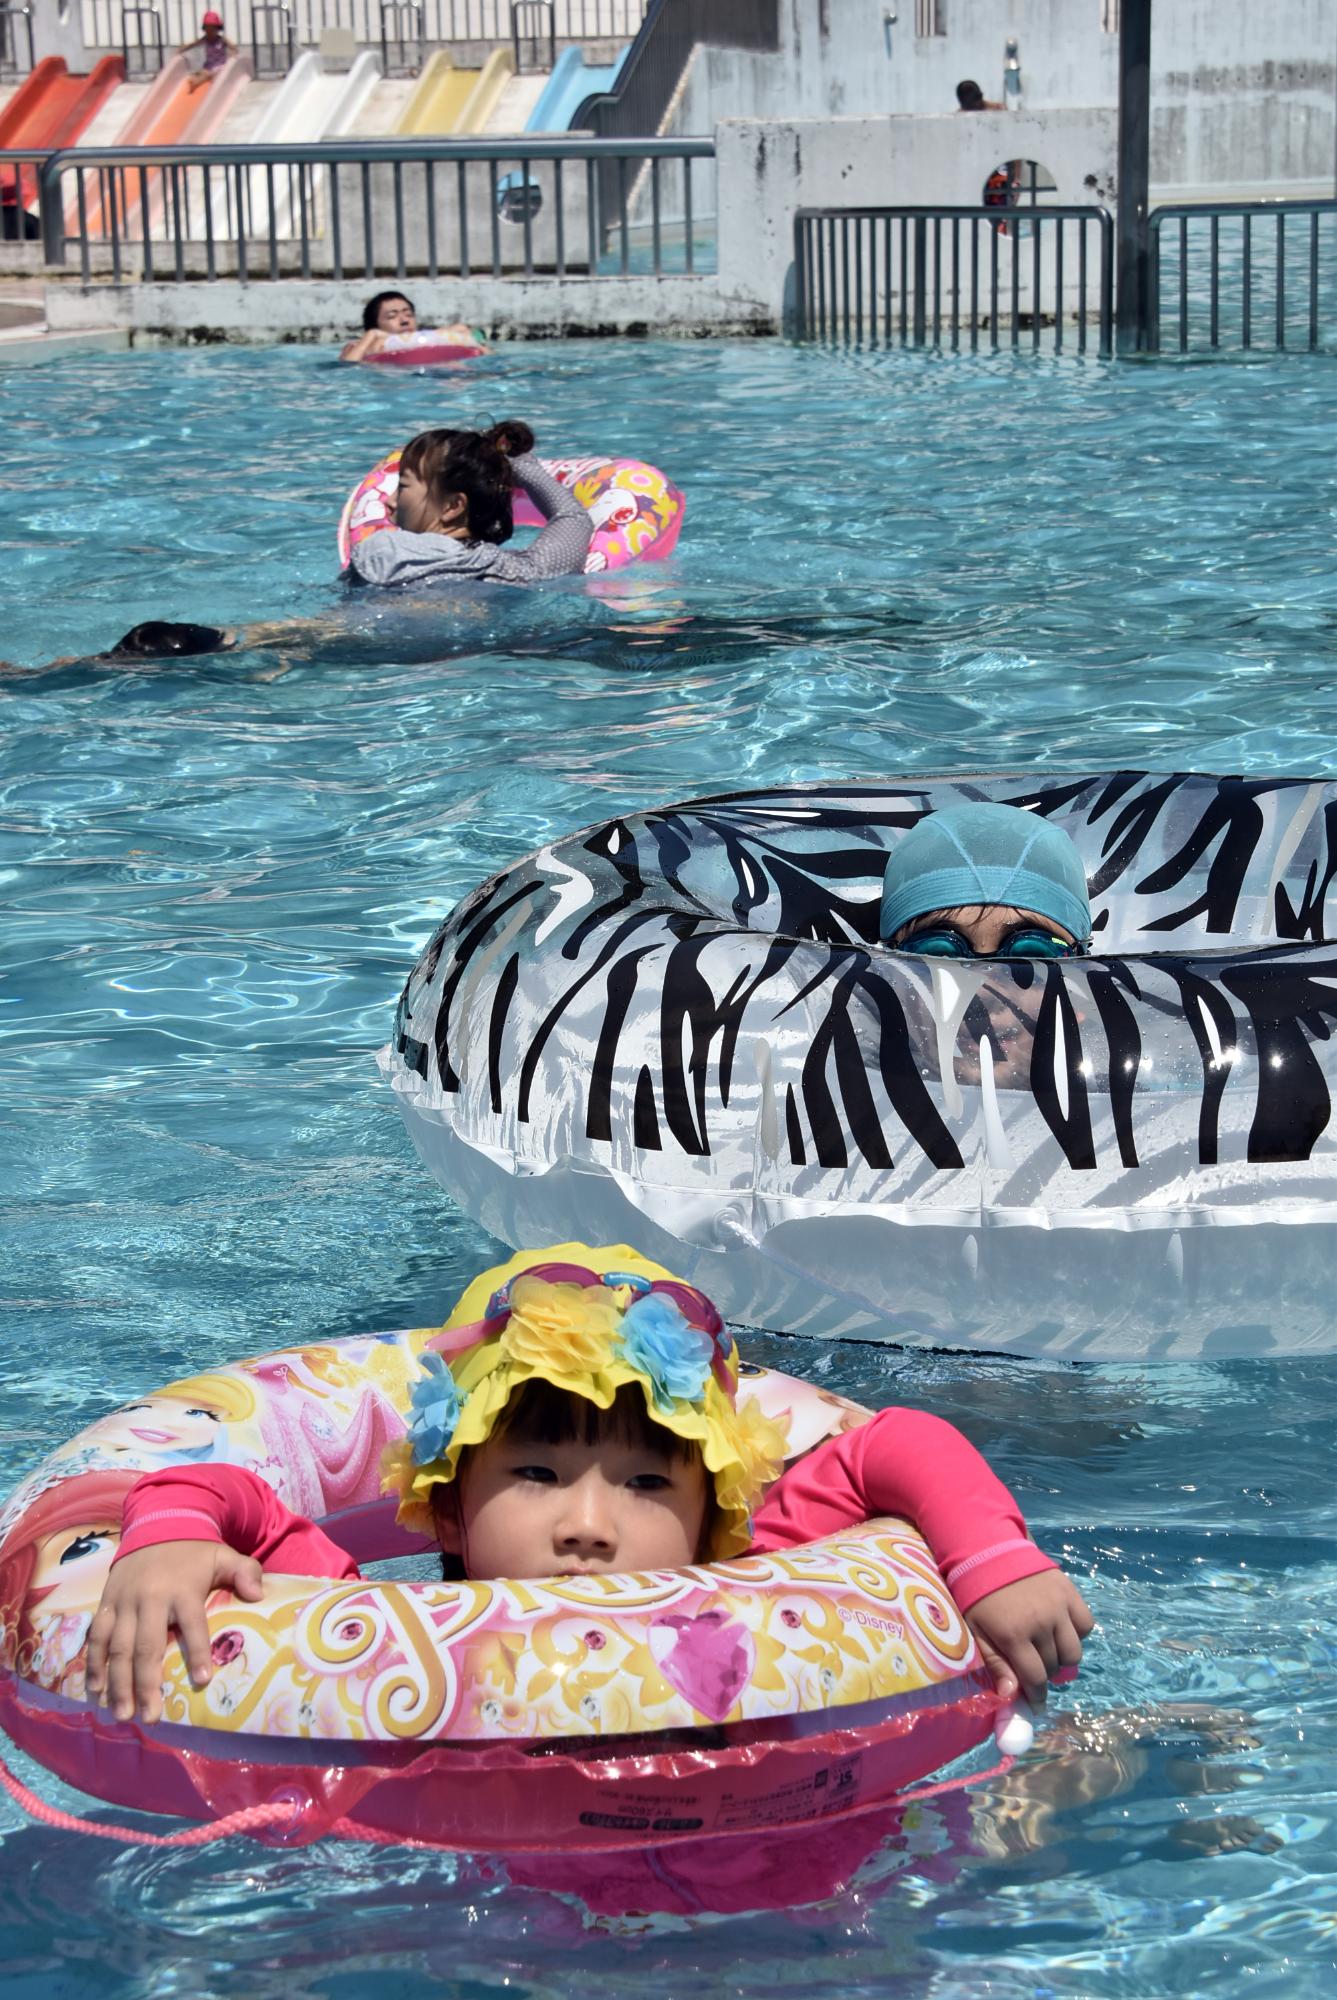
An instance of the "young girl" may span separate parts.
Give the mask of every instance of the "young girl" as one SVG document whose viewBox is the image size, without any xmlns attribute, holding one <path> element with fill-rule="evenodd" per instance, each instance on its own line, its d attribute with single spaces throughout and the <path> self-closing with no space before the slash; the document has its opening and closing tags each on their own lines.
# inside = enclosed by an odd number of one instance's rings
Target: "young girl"
<svg viewBox="0 0 1337 2000">
<path fill-rule="evenodd" d="M 1034 813 L 1003 804 L 972 802 L 927 815 L 897 845 L 886 868 L 879 935 L 895 949 L 932 957 L 1056 958 L 1084 954 L 1090 944 L 1091 922 L 1085 874 L 1076 846 L 1062 830 Z"/>
<path fill-rule="evenodd" d="M 394 517 L 356 543 L 350 556 L 349 574 L 357 582 L 387 585 L 474 578 L 520 584 L 582 571 L 593 529 L 589 514 L 533 457 L 534 437 L 527 424 L 509 420 L 484 433 L 442 429 L 423 432 L 409 442 L 401 457 Z M 521 552 L 503 552 L 500 546 L 513 534 L 512 496 L 518 482 L 548 521 L 533 543 Z"/>
<path fill-rule="evenodd" d="M 201 68 L 190 80 L 188 88 L 192 93 L 212 80 L 215 73 L 223 67 L 230 58 L 238 53 L 237 46 L 226 37 L 222 16 L 212 9 L 204 13 L 201 22 L 202 33 L 196 39 L 181 46 L 177 53 L 184 55 L 196 50 L 201 51 Z"/>
<path fill-rule="evenodd" d="M 476 1283 L 425 1353 L 407 1436 L 386 1451 L 385 1488 L 398 1494 L 400 1523 L 436 1536 L 445 1574 L 482 1580 L 668 1568 L 798 1546 L 887 1514 L 916 1523 L 977 1637 L 1001 1696 L 1043 1699 L 1046 1680 L 1076 1667 L 1093 1620 L 1077 1590 L 1030 1541 L 1014 1499 L 952 1426 L 921 1412 L 895 1408 L 819 1445 L 781 1474 L 783 1437 L 752 1399 L 740 1399 L 738 1351 L 708 1298 L 669 1276 L 605 1271 L 531 1251 Z M 359 1573 L 347 1554 L 243 1467 L 187 1465 L 144 1477 L 126 1499 L 120 1548 L 88 1636 L 87 1687 L 122 1719 L 158 1720 L 162 1655 L 175 1630 L 195 1686 L 211 1677 L 206 1599 L 220 1587 L 257 1601 L 263 1571 L 355 1580 Z"/>
</svg>

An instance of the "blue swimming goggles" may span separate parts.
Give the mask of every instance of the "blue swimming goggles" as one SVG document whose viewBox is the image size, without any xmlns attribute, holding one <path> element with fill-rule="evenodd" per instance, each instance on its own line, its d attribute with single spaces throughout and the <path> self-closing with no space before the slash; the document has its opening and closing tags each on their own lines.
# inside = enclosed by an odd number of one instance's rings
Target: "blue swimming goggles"
<svg viewBox="0 0 1337 2000">
<path fill-rule="evenodd" d="M 991 958 L 1055 960 L 1084 955 L 1086 946 L 1059 937 L 1051 931 L 1033 924 L 1022 924 L 1005 934 L 995 949 L 988 952 L 977 951 L 963 932 L 951 924 L 941 923 L 924 928 L 895 948 L 904 952 L 934 958 L 959 960 Z"/>
</svg>

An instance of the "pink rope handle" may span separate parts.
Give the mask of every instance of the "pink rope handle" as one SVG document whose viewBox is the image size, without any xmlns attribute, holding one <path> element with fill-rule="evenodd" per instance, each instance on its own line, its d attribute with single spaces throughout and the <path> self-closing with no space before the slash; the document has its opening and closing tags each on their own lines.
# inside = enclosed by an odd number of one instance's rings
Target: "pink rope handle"
<svg viewBox="0 0 1337 2000">
<path fill-rule="evenodd" d="M 202 1846 L 234 1834 L 253 1833 L 294 1816 L 291 1802 L 274 1801 L 243 1808 L 222 1818 L 165 1835 L 92 1821 L 48 1804 L 23 1783 L 0 1758 L 0 1785 L 31 1818 L 58 1828 L 134 1845 L 158 1848 L 186 1848 Z"/>
</svg>

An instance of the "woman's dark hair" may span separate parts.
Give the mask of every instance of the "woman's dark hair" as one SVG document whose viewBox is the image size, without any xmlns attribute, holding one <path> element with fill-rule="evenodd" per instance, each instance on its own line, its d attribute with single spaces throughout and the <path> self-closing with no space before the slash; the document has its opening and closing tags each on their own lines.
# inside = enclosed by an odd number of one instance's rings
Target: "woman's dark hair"
<svg viewBox="0 0 1337 2000">
<path fill-rule="evenodd" d="M 373 296 L 364 306 L 362 316 L 363 331 L 375 330 L 378 326 L 380 309 L 387 302 L 401 300 L 417 315 L 412 302 L 403 292 L 396 290 L 385 290 Z"/>
<path fill-rule="evenodd" d="M 463 495 L 467 504 L 467 528 L 470 539 L 500 544 L 510 539 L 513 532 L 512 498 L 514 482 L 510 459 L 533 450 L 534 436 L 528 426 L 516 420 L 505 420 L 485 432 L 440 429 L 419 433 L 404 449 L 400 466 L 422 480 L 434 502 L 443 507 L 452 495 Z"/>
</svg>

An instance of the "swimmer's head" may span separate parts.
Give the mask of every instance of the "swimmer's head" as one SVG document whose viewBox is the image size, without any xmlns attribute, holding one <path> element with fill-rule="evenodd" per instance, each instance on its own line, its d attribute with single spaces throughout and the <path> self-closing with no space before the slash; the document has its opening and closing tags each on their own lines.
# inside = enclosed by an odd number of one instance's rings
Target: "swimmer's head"
<svg viewBox="0 0 1337 2000">
<path fill-rule="evenodd" d="M 880 923 L 881 939 L 902 948 L 937 919 L 945 931 L 956 931 L 974 953 L 987 956 L 1020 946 L 1019 955 L 1049 956 L 1089 943 L 1091 919 L 1084 869 L 1075 845 L 1063 831 L 1035 813 L 1002 804 L 972 802 L 927 815 L 896 846 L 886 868 Z M 1040 943 L 1047 929 L 1053 945 L 1047 949 Z M 1033 935 L 1034 949 L 1024 948 Z"/>
<path fill-rule="evenodd" d="M 955 87 L 959 110 L 980 110 L 987 106 L 981 86 L 974 80 L 964 79 Z"/>
<path fill-rule="evenodd" d="M 406 336 L 417 331 L 416 311 L 412 303 L 403 293 L 396 291 L 382 291 L 371 298 L 363 307 L 362 322 L 364 331 L 378 330 L 387 334 Z"/>
<path fill-rule="evenodd" d="M 217 628 L 189 623 L 165 621 L 147 621 L 131 629 L 107 652 L 98 656 L 101 660 L 112 661 L 148 658 L 194 657 L 231 649 L 233 642 L 226 631 Z"/>
<path fill-rule="evenodd" d="M 513 476 L 510 459 L 533 449 L 534 435 L 525 424 L 511 419 L 485 432 L 440 429 L 421 433 L 404 448 L 399 467 L 400 482 L 396 502 L 396 525 L 411 532 L 461 534 L 470 540 L 501 544 L 513 534 Z"/>
</svg>

